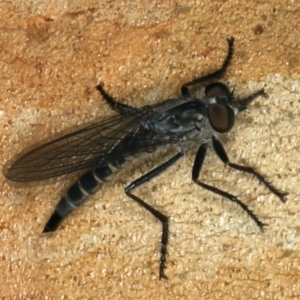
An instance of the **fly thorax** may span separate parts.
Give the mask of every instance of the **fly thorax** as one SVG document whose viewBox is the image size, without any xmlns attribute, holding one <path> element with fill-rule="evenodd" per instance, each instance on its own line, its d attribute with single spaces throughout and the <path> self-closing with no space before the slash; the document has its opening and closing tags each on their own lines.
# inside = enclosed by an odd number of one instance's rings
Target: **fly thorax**
<svg viewBox="0 0 300 300">
<path fill-rule="evenodd" d="M 169 135 L 170 134 L 181 134 L 187 132 L 193 131 L 197 129 L 202 121 L 203 117 L 202 115 L 195 111 L 190 111 L 182 112 L 182 111 L 179 113 L 170 115 L 166 115 L 161 118 L 160 118 L 159 122 L 156 123 L 156 129 L 162 133 Z"/>
</svg>

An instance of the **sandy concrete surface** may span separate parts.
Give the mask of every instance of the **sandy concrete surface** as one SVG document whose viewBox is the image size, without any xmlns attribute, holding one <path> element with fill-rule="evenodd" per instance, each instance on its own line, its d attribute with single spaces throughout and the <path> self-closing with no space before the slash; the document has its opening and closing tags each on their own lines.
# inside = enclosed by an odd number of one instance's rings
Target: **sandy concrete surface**
<svg viewBox="0 0 300 300">
<path fill-rule="evenodd" d="M 0 222 L 0 299 L 298 299 L 300 294 L 300 202 L 298 185 L 300 180 L 299 126 L 300 92 L 300 5 L 298 1 L 156 1 L 148 4 L 144 1 L 58 1 L 39 0 L 26 2 L 16 0 L 14 3 L 2 1 L 0 5 L 0 83 L 0 154 L 3 164 L 21 150 L 35 142 L 69 127 L 103 116 L 113 114 L 94 88 L 99 82 L 104 81 L 106 89 L 120 101 L 139 107 L 173 97 L 180 97 L 180 88 L 183 83 L 212 71 L 221 65 L 227 50 L 226 38 L 235 37 L 235 54 L 224 80 L 235 92 L 236 96 L 245 96 L 265 86 L 269 99 L 259 98 L 237 119 L 235 128 L 224 137 L 224 145 L 231 160 L 237 163 L 254 166 L 281 190 L 289 193 L 288 202 L 284 204 L 250 176 L 223 166 L 211 150 L 205 162 L 201 178 L 206 182 L 238 196 L 268 225 L 262 234 L 255 224 L 237 205 L 212 194 L 191 183 L 191 170 L 197 146 L 177 164 L 134 193 L 170 217 L 170 241 L 168 249 L 166 273 L 170 280 L 158 280 L 161 225 L 154 218 L 124 195 L 123 187 L 162 161 L 160 155 L 145 156 L 127 167 L 80 208 L 65 220 L 54 234 L 41 233 L 57 202 L 75 180 L 77 175 L 61 178 L 51 184 L 19 187 L 9 184 L 1 173 Z"/>
</svg>

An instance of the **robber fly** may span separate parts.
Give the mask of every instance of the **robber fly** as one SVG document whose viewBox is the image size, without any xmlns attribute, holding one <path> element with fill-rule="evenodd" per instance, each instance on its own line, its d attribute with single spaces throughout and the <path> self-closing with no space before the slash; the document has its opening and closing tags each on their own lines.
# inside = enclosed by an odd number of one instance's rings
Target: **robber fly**
<svg viewBox="0 0 300 300">
<path fill-rule="evenodd" d="M 216 81 L 223 76 L 232 58 L 234 38 L 227 39 L 228 47 L 227 56 L 221 68 L 210 74 L 184 84 L 181 88 L 182 97 L 178 99 L 169 99 L 157 104 L 137 108 L 119 103 L 105 91 L 103 82 L 96 87 L 111 108 L 117 111 L 119 115 L 86 124 L 70 133 L 46 140 L 42 145 L 32 148 L 22 153 L 4 166 L 4 174 L 8 179 L 21 182 L 38 181 L 81 170 L 87 171 L 67 192 L 60 200 L 45 227 L 43 232 L 50 232 L 56 230 L 62 220 L 100 188 L 103 182 L 107 181 L 115 171 L 122 167 L 128 158 L 136 155 L 172 145 L 176 147 L 177 154 L 128 185 L 125 189 L 126 195 L 138 203 L 162 223 L 161 252 L 159 272 L 159 278 L 167 278 L 164 272 L 166 260 L 169 226 L 168 217 L 157 210 L 132 193 L 133 190 L 157 176 L 170 167 L 183 157 L 194 144 L 200 145 L 196 155 L 192 169 L 192 180 L 201 187 L 236 203 L 246 212 L 261 229 L 265 226 L 249 208 L 233 195 L 199 180 L 199 176 L 208 148 L 210 144 L 223 163 L 231 168 L 252 174 L 284 203 L 287 193 L 282 193 L 251 167 L 241 166 L 230 162 L 225 151 L 219 139 L 219 135 L 230 131 L 234 125 L 236 115 L 245 110 L 250 103 L 259 96 L 269 97 L 262 89 L 243 99 L 235 99 L 233 94 L 225 84 Z M 198 99 L 190 94 L 188 87 L 207 82 L 204 95 Z"/>
</svg>

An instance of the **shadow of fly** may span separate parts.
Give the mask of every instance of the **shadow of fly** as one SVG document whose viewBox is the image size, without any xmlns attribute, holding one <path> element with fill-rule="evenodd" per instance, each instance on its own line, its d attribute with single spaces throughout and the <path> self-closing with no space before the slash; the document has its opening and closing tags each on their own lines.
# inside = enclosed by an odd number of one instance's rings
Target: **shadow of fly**
<svg viewBox="0 0 300 300">
<path fill-rule="evenodd" d="M 223 146 L 219 139 L 219 135 L 230 131 L 234 125 L 236 116 L 245 110 L 254 99 L 261 96 L 267 98 L 268 96 L 262 89 L 242 99 L 235 99 L 233 94 L 226 85 L 218 81 L 224 74 L 232 58 L 234 38 L 227 39 L 228 47 L 227 56 L 220 69 L 210 74 L 184 84 L 181 88 L 182 97 L 178 99 L 169 99 L 157 104 L 136 108 L 118 102 L 105 91 L 103 82 L 96 88 L 111 108 L 120 114 L 115 116 L 85 124 L 69 133 L 47 139 L 41 144 L 23 152 L 4 166 L 4 175 L 11 180 L 21 182 L 38 181 L 81 170 L 89 171 L 80 177 L 79 181 L 70 187 L 66 194 L 61 198 L 49 220 L 46 224 L 43 232 L 55 231 L 63 219 L 99 189 L 104 182 L 110 179 L 112 174 L 117 170 L 121 168 L 129 157 L 172 145 L 176 145 L 177 153 L 173 157 L 132 182 L 125 189 L 126 195 L 139 204 L 161 222 L 162 228 L 159 274 L 159 278 L 167 278 L 164 272 L 166 261 L 169 227 L 168 217 L 154 208 L 138 197 L 133 194 L 133 190 L 159 175 L 183 157 L 194 144 L 200 145 L 197 152 L 192 169 L 192 180 L 198 185 L 239 205 L 257 225 L 261 230 L 265 226 L 251 210 L 235 196 L 200 180 L 199 176 L 209 145 L 211 145 L 217 155 L 224 164 L 234 169 L 251 174 L 259 180 L 269 191 L 277 196 L 282 202 L 286 201 L 286 193 L 281 192 L 270 183 L 252 167 L 243 166 L 230 162 Z M 199 84 L 205 84 L 204 95 L 198 98 L 190 94 L 189 87 Z"/>
</svg>

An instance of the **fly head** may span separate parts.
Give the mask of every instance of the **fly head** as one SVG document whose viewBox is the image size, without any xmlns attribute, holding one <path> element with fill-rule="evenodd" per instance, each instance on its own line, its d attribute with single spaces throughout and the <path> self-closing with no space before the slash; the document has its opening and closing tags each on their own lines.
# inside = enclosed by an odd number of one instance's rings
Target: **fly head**
<svg viewBox="0 0 300 300">
<path fill-rule="evenodd" d="M 215 98 L 215 101 L 209 105 L 207 113 L 210 124 L 215 131 L 219 133 L 225 133 L 231 130 L 234 125 L 235 119 L 235 114 L 233 109 L 230 104 L 233 99 L 233 94 L 229 90 L 227 86 L 221 83 L 217 82 L 217 83 L 208 84 L 205 90 L 205 95 L 210 98 Z"/>
</svg>

